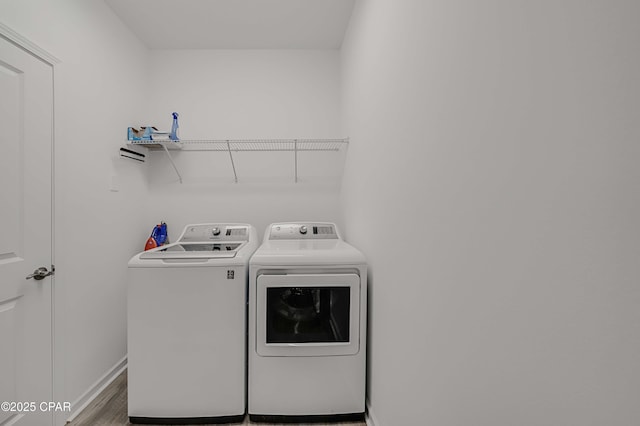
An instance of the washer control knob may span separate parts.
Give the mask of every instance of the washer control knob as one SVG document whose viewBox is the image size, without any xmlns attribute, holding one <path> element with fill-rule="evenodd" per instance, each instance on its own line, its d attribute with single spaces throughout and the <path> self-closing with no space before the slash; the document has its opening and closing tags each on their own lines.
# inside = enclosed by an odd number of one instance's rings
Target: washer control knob
<svg viewBox="0 0 640 426">
<path fill-rule="evenodd" d="M 212 228 L 212 232 L 211 230 L 213 236 L 217 236 L 220 235 L 221 231 L 220 228 L 216 227 Z"/>
<path fill-rule="evenodd" d="M 303 225 L 299 228 L 299 232 L 304 235 L 305 234 L 307 233 L 307 227 Z"/>
</svg>

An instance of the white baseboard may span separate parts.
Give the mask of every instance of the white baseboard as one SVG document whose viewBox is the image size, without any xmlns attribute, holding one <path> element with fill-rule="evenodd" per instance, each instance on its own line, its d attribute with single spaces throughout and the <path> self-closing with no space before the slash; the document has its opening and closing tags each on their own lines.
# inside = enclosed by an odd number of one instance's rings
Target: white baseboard
<svg viewBox="0 0 640 426">
<path fill-rule="evenodd" d="M 368 398 L 366 400 L 366 413 L 365 417 L 366 425 L 369 426 L 381 426 L 381 424 L 377 421 L 375 416 L 371 408 L 370 402 Z"/>
<path fill-rule="evenodd" d="M 127 368 L 127 355 L 119 361 L 91 386 L 75 401 L 71 405 L 71 414 L 67 420 L 67 423 L 71 422 L 79 414 L 110 384 Z"/>
</svg>

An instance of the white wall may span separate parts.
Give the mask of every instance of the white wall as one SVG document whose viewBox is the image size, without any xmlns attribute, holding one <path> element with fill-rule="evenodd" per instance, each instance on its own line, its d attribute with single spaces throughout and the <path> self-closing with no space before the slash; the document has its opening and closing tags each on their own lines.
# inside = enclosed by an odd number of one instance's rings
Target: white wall
<svg viewBox="0 0 640 426">
<path fill-rule="evenodd" d="M 148 64 L 150 72 L 150 88 L 145 106 L 145 119 L 167 130 L 171 128 L 171 112 L 178 111 L 181 139 L 341 138 L 339 53 L 335 50 L 317 51 L 293 50 L 152 50 Z M 234 183 L 232 166 L 227 152 L 176 152 L 175 160 L 184 181 L 180 184 L 164 153 L 150 153 L 149 184 L 151 198 L 148 216 L 150 224 L 164 219 L 168 224 L 171 239 L 175 240 L 185 224 L 201 222 L 247 222 L 257 226 L 260 236 L 268 224 L 275 221 L 306 220 L 339 221 L 338 199 L 344 156 L 340 153 L 299 153 L 298 165 L 300 182 L 294 183 L 294 153 L 255 152 L 234 154 L 238 183 Z"/>
<path fill-rule="evenodd" d="M 55 68 L 56 127 L 55 166 L 55 196 L 56 332 L 58 401 L 74 401 L 126 354 L 126 264 L 131 255 L 140 250 L 149 232 L 144 221 L 145 191 L 144 166 L 118 158 L 117 153 L 125 138 L 125 128 L 138 118 L 146 82 L 144 65 L 147 52 L 101 0 L 85 1 L 1 0 L 0 5 L 0 20 L 60 59 L 62 63 Z M 111 176 L 119 183 L 119 192 L 110 192 Z"/>
<path fill-rule="evenodd" d="M 639 226 L 640 200 L 639 136 L 640 96 L 639 3 L 630 1 L 544 1 L 540 2 L 484 1 L 394 1 L 358 1 L 342 52 L 345 123 L 352 142 L 346 160 L 342 199 L 347 238 L 366 253 L 371 265 L 369 398 L 376 426 L 431 425 L 630 425 L 640 419 L 640 347 Z"/>
<path fill-rule="evenodd" d="M 116 157 L 118 148 L 123 145 L 126 126 L 155 124 L 169 129 L 172 111 L 179 111 L 182 138 L 341 138 L 339 53 L 335 51 L 147 51 L 100 0 L 47 2 L 42 0 L 0 0 L 1 21 L 62 60 L 56 68 L 56 201 L 55 205 L 56 321 L 56 400 L 75 401 L 126 354 L 126 264 L 131 255 L 141 250 L 155 222 L 168 221 L 171 239 L 175 239 L 186 223 L 213 221 L 253 223 L 261 233 L 269 222 L 291 220 L 339 220 L 338 202 L 344 153 L 299 153 L 299 184 L 293 182 L 293 153 L 237 153 L 236 162 L 240 183 L 234 184 L 227 153 L 176 153 L 176 162 L 183 172 L 185 184 L 179 184 L 164 154 L 146 152 L 148 161 L 143 165 Z M 110 191 L 113 180 L 119 191 Z"/>
</svg>

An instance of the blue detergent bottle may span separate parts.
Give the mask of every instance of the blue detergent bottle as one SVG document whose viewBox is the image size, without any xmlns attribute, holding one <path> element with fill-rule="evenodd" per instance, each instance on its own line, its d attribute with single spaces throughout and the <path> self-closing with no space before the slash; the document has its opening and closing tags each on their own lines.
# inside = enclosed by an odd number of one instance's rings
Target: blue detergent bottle
<svg viewBox="0 0 640 426">
<path fill-rule="evenodd" d="M 164 222 L 160 222 L 162 223 L 158 225 L 157 224 L 152 233 L 152 236 L 156 242 L 158 246 L 164 245 L 167 241 L 167 224 Z"/>
<path fill-rule="evenodd" d="M 165 222 L 162 222 L 153 228 L 151 235 L 146 242 L 144 250 L 146 251 L 163 245 L 168 243 L 168 237 L 167 226 Z"/>
<path fill-rule="evenodd" d="M 169 137 L 170 140 L 179 140 L 178 131 L 179 126 L 178 123 L 178 113 L 176 112 L 172 112 L 173 120 L 171 131 Z"/>
</svg>

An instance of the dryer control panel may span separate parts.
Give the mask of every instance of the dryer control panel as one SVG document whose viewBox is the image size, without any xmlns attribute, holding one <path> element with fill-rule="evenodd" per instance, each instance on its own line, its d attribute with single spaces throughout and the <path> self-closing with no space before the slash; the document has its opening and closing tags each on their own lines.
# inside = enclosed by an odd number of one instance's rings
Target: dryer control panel
<svg viewBox="0 0 640 426">
<path fill-rule="evenodd" d="M 248 227 L 243 225 L 221 224 L 195 224 L 193 225 L 187 225 L 184 230 L 178 241 L 183 242 L 195 242 L 215 240 L 216 241 L 247 241 L 249 236 Z"/>
<path fill-rule="evenodd" d="M 332 223 L 297 223 L 280 223 L 272 224 L 269 235 L 269 240 L 279 240 L 292 239 L 296 240 L 317 239 L 338 239 L 340 238 L 337 231 L 336 225 Z"/>
</svg>

